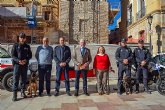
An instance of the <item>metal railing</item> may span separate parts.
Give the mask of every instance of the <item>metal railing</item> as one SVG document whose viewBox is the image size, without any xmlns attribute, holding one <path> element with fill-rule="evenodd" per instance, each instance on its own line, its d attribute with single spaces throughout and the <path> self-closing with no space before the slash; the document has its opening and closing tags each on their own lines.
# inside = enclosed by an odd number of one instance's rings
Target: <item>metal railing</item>
<svg viewBox="0 0 165 110">
<path fill-rule="evenodd" d="M 146 7 L 143 7 L 141 10 L 136 13 L 136 20 L 138 20 L 145 16 L 146 14 Z"/>
</svg>

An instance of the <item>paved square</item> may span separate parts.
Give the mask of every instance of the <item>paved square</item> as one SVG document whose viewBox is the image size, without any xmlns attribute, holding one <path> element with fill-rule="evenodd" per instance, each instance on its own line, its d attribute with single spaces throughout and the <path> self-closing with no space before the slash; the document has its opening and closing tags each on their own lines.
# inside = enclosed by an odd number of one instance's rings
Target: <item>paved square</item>
<svg viewBox="0 0 165 110">
<path fill-rule="evenodd" d="M 11 102 L 12 97 L 12 93 L 4 90 L 0 90 L 0 110 L 165 110 L 165 96 L 160 95 L 157 91 L 152 92 L 152 94 L 149 94 L 143 93 L 127 95 L 123 94 L 122 96 L 118 96 L 111 86 L 111 94 L 109 95 L 105 95 L 99 96 L 96 92 L 96 81 L 94 80 L 89 80 L 88 87 L 89 93 L 90 91 L 90 96 L 86 96 L 82 94 L 82 89 L 80 92 L 80 97 L 68 96 L 65 93 L 65 88 L 62 87 L 61 91 L 60 92 L 60 96 L 56 97 L 53 96 L 54 91 L 52 88 L 52 96 L 50 97 L 47 96 L 31 98 L 21 99 L 20 94 L 19 92 L 18 97 L 20 100 L 16 102 Z M 110 81 L 110 85 L 115 85 L 117 81 Z M 74 89 L 73 84 L 70 85 L 72 85 L 71 89 L 71 93 L 74 94 Z M 79 87 L 82 88 L 82 85 Z"/>
</svg>

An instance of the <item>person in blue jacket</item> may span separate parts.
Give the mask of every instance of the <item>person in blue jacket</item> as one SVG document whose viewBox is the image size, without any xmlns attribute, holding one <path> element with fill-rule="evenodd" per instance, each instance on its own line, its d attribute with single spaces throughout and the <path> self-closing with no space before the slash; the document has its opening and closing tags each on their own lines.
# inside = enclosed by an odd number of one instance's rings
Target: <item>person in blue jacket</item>
<svg viewBox="0 0 165 110">
<path fill-rule="evenodd" d="M 46 37 L 44 37 L 43 40 L 43 45 L 38 46 L 35 56 L 37 60 L 39 65 L 38 64 L 39 80 L 39 96 L 42 96 L 43 95 L 44 85 L 44 78 L 46 81 L 46 91 L 48 96 L 51 96 L 50 92 L 51 80 L 52 63 L 53 57 L 53 49 L 49 44 L 49 39 Z"/>
</svg>

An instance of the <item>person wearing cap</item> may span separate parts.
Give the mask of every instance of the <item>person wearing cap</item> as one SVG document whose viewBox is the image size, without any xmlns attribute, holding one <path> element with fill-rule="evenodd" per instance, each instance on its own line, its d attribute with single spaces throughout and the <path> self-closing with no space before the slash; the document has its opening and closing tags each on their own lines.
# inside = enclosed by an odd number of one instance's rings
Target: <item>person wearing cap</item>
<svg viewBox="0 0 165 110">
<path fill-rule="evenodd" d="M 14 44 L 11 51 L 13 65 L 14 69 L 13 76 L 13 96 L 12 100 L 15 101 L 17 101 L 17 95 L 19 80 L 21 76 L 21 96 L 25 98 L 26 98 L 25 90 L 27 78 L 27 73 L 29 60 L 32 58 L 32 54 L 30 46 L 27 44 L 26 43 L 26 35 L 23 33 L 22 32 L 19 36 L 19 42 Z"/>
<path fill-rule="evenodd" d="M 132 52 L 131 47 L 130 49 L 127 45 L 127 39 L 123 38 L 121 40 L 121 47 L 118 48 L 115 54 L 116 59 L 118 63 L 118 94 L 121 95 L 122 93 L 122 82 L 124 73 L 125 73 L 127 77 L 131 77 L 131 61 L 133 57 L 132 56 Z"/>
<path fill-rule="evenodd" d="M 139 93 L 139 82 L 142 75 L 143 77 L 143 82 L 145 90 L 145 92 L 149 93 L 150 95 L 151 91 L 149 89 L 147 82 L 148 77 L 148 73 L 147 68 L 149 61 L 151 57 L 151 55 L 148 49 L 144 47 L 144 40 L 139 40 L 138 43 L 138 48 L 135 48 L 133 53 L 135 61 L 137 66 L 136 81 L 136 93 Z"/>
<path fill-rule="evenodd" d="M 46 37 L 44 37 L 42 41 L 43 41 L 43 44 L 39 46 L 38 46 L 36 51 L 35 56 L 38 62 L 38 66 L 39 78 L 39 96 L 42 96 L 44 88 L 44 80 L 46 80 L 46 88 L 47 96 L 51 96 L 50 92 L 51 78 L 52 63 L 53 57 L 53 49 L 49 44 L 49 39 Z"/>
</svg>

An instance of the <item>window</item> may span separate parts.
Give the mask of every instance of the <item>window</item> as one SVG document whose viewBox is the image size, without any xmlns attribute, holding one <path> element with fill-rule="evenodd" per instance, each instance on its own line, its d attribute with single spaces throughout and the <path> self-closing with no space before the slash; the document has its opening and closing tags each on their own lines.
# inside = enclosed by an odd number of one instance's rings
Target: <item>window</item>
<svg viewBox="0 0 165 110">
<path fill-rule="evenodd" d="M 0 49 L 0 58 L 10 58 L 11 57 L 7 51 L 5 49 L 1 48 Z"/>
<path fill-rule="evenodd" d="M 87 22 L 86 24 L 87 20 L 85 19 L 80 19 L 79 22 L 79 32 L 85 32 L 89 31 L 85 28 L 88 28 L 86 26 Z"/>
<path fill-rule="evenodd" d="M 45 11 L 44 14 L 44 20 L 49 20 L 50 18 L 50 11 Z"/>
<path fill-rule="evenodd" d="M 138 11 L 136 15 L 137 20 L 138 20 L 144 16 L 145 16 L 146 13 L 145 0 L 138 0 L 137 5 L 138 3 Z"/>
<path fill-rule="evenodd" d="M 128 4 L 128 8 L 127 11 L 128 9 L 127 14 L 127 26 L 131 25 L 133 23 L 132 10 L 132 4 L 130 4 L 129 6 Z"/>
</svg>

